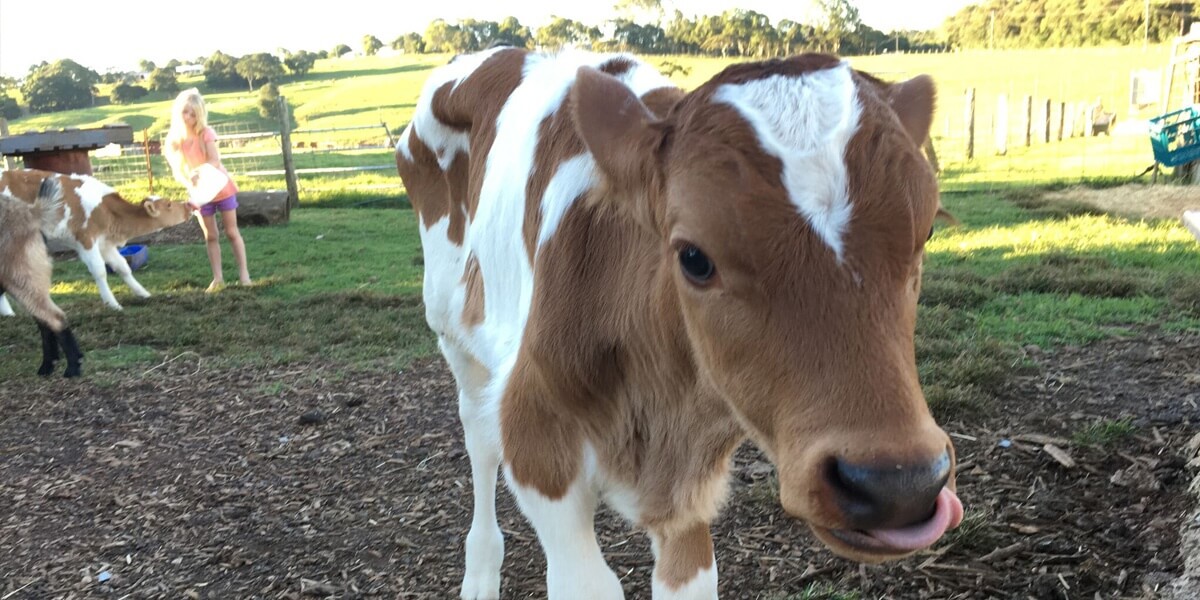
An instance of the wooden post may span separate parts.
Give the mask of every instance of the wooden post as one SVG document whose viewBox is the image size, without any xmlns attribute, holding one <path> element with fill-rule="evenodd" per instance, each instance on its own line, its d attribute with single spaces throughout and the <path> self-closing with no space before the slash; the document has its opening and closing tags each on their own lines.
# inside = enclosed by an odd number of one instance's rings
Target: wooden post
<svg viewBox="0 0 1200 600">
<path fill-rule="evenodd" d="M 1025 95 L 1023 104 L 1024 110 L 1022 111 L 1023 117 L 1022 127 L 1024 143 L 1025 148 L 1031 146 L 1032 138 L 1032 96 Z"/>
<path fill-rule="evenodd" d="M 1051 139 L 1052 104 L 1050 99 L 1046 99 L 1044 105 L 1044 130 L 1042 133 L 1042 143 L 1049 143 Z"/>
<path fill-rule="evenodd" d="M 0 116 L 0 137 L 7 137 L 9 133 L 7 120 Z M 7 170 L 11 170 L 15 169 L 15 159 L 11 156 L 6 155 L 4 158 L 5 166 Z"/>
<path fill-rule="evenodd" d="M 386 138 L 388 141 L 388 146 L 395 150 L 396 141 L 395 140 L 390 132 L 390 130 L 385 122 L 381 121 L 381 125 L 385 133 Z"/>
<path fill-rule="evenodd" d="M 143 148 L 147 172 L 148 182 L 149 184 L 148 195 L 153 196 L 154 194 L 154 179 L 150 155 L 150 149 L 148 137 L 148 129 L 143 129 Z"/>
<path fill-rule="evenodd" d="M 994 133 L 995 141 L 995 151 L 996 155 L 1003 156 L 1007 154 L 1007 141 L 1009 126 L 1009 112 L 1007 102 L 1007 98 L 1005 94 L 1000 94 L 997 99 Z"/>
<path fill-rule="evenodd" d="M 285 176 L 289 197 L 287 204 L 287 216 L 290 221 L 290 210 L 293 206 L 298 207 L 298 184 L 292 156 L 292 147 L 290 139 L 290 117 L 289 108 L 285 97 L 281 95 L 278 100 L 280 107 L 280 125 L 282 152 L 284 164 Z"/>
<path fill-rule="evenodd" d="M 975 88 L 970 88 L 966 91 L 965 114 L 966 136 L 966 149 L 965 156 L 968 161 L 974 158 L 975 132 Z"/>
<path fill-rule="evenodd" d="M 1064 124 L 1063 128 L 1065 137 L 1068 138 L 1074 137 L 1075 111 L 1075 103 L 1064 103 L 1064 113 L 1063 118 Z"/>
</svg>

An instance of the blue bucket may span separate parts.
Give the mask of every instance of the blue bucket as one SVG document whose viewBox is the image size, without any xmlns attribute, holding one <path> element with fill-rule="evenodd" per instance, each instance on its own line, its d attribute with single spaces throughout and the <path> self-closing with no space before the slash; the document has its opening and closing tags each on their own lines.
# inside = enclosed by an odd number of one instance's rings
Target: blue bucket
<svg viewBox="0 0 1200 600">
<path fill-rule="evenodd" d="M 132 270 L 136 271 L 145 265 L 148 260 L 148 250 L 146 246 L 142 245 L 130 245 L 119 249 L 120 254 L 130 266 Z M 112 273 L 114 272 L 111 267 L 106 266 L 107 272 Z"/>
</svg>

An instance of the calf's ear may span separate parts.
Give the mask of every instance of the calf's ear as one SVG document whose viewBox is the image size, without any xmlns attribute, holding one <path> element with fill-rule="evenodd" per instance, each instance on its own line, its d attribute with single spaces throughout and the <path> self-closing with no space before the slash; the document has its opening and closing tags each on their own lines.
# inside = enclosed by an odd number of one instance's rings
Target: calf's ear
<svg viewBox="0 0 1200 600">
<path fill-rule="evenodd" d="M 142 205 L 147 214 L 152 217 L 158 217 L 161 211 L 157 204 L 157 203 L 147 200 L 143 200 Z"/>
<path fill-rule="evenodd" d="M 643 102 L 624 84 L 614 77 L 591 67 L 580 67 L 571 94 L 573 117 L 577 131 L 614 191 L 639 195 L 657 182 L 658 153 L 665 135 L 665 128 L 655 126 L 657 120 Z"/>
<path fill-rule="evenodd" d="M 896 113 L 909 136 L 918 146 L 923 146 L 929 136 L 933 116 L 936 93 L 933 79 L 927 75 L 920 75 L 909 80 L 892 85 L 888 93 L 890 105 Z"/>
</svg>

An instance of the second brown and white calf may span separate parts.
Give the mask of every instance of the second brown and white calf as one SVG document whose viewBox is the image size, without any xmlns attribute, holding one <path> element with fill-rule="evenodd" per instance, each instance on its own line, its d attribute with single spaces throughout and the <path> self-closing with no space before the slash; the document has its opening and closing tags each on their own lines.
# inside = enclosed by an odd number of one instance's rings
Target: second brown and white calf
<svg viewBox="0 0 1200 600">
<path fill-rule="evenodd" d="M 185 203 L 150 197 L 139 204 L 128 203 L 112 188 L 90 175 L 66 175 L 31 169 L 5 171 L 0 174 L 0 191 L 29 203 L 34 203 L 41 184 L 48 178 L 56 178 L 64 194 L 52 218 L 44 224 L 42 233 L 49 239 L 58 241 L 74 249 L 94 279 L 104 303 L 114 309 L 122 309 L 107 282 L 106 264 L 123 279 L 133 293 L 140 297 L 149 297 L 150 293 L 135 279 L 128 264 L 119 252 L 119 248 L 132 238 L 185 222 L 192 214 Z M 0 315 L 12 315 L 12 311 L 5 298 L 0 294 Z"/>
<path fill-rule="evenodd" d="M 48 178 L 42 182 L 32 204 L 0 191 L 0 294 L 9 293 L 34 317 L 41 335 L 43 358 L 38 374 L 45 376 L 51 374 L 60 355 L 60 348 L 67 360 L 66 377 L 80 376 L 82 354 L 63 312 L 50 297 L 52 265 L 41 231 L 45 222 L 52 219 L 61 197 L 61 187 L 55 178 Z"/>
<path fill-rule="evenodd" d="M 916 373 L 914 335 L 924 247 L 938 208 L 937 180 L 920 150 L 928 135 L 934 108 L 934 87 L 927 76 L 889 85 L 826 54 L 733 65 L 687 94 L 634 58 L 570 52 L 549 56 L 504 49 L 457 59 L 432 74 L 396 150 L 398 169 L 421 220 L 426 316 L 458 384 L 458 405 L 472 469 L 475 513 L 466 540 L 463 599 L 499 598 L 504 544 L 495 515 L 496 472 L 499 466 L 546 554 L 550 598 L 622 598 L 622 584 L 606 564 L 593 531 L 593 512 L 602 500 L 649 533 L 655 557 L 652 586 L 655 599 L 716 598 L 717 572 L 709 526 L 727 494 L 731 455 L 747 436 L 777 465 L 782 508 L 807 523 L 818 539 L 838 554 L 868 563 L 898 558 L 930 546 L 963 518 L 955 488 L 953 446 L 928 411 Z"/>
</svg>

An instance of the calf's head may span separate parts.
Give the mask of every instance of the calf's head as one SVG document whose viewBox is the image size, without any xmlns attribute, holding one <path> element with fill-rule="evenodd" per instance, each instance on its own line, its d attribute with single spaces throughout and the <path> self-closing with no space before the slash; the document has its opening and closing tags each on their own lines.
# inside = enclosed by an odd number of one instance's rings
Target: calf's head
<svg viewBox="0 0 1200 600">
<path fill-rule="evenodd" d="M 954 491 L 954 451 L 949 439 L 930 416 L 918 380 L 913 342 L 924 247 L 938 209 L 936 179 L 919 149 L 928 137 L 935 99 L 932 81 L 924 77 L 887 85 L 827 55 L 808 55 L 787 60 L 732 66 L 678 101 L 661 120 L 619 82 L 595 70 L 581 69 L 571 97 L 577 129 L 604 175 L 611 198 L 661 238 L 661 268 L 669 272 L 700 385 L 722 398 L 747 432 L 777 464 L 783 509 L 807 522 L 818 537 L 837 554 L 870 563 L 897 558 L 930 545 L 962 520 L 962 506 Z"/>
<path fill-rule="evenodd" d="M 148 197 L 142 201 L 141 206 L 159 229 L 173 226 L 186 221 L 194 214 L 186 202 L 177 202 L 155 197 Z"/>
</svg>

